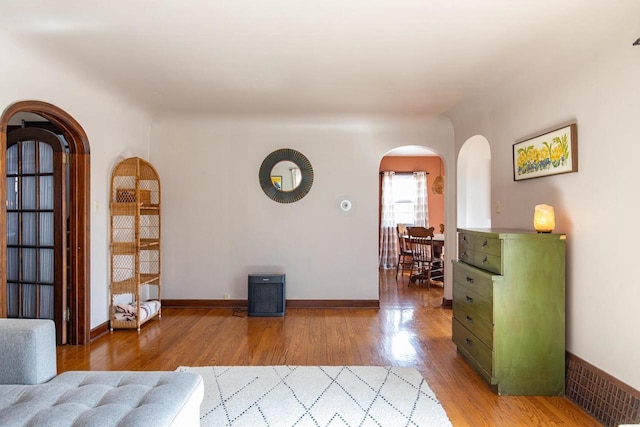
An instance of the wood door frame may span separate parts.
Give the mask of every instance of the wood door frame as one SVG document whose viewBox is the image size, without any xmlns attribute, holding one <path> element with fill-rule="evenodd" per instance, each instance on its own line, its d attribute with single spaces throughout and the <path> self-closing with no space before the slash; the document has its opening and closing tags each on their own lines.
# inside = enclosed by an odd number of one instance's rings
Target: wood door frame
<svg viewBox="0 0 640 427">
<path fill-rule="evenodd" d="M 69 178 L 71 195 L 68 210 L 70 220 L 69 226 L 70 270 L 69 307 L 71 311 L 70 325 L 68 340 L 69 344 L 83 345 L 89 342 L 90 338 L 90 150 L 88 138 L 84 130 L 76 120 L 63 110 L 51 104 L 41 101 L 29 100 L 14 103 L 5 109 L 0 118 L 0 143 L 3 148 L 0 158 L 0 176 L 6 176 L 6 157 L 7 129 L 9 121 L 15 113 L 26 112 L 38 114 L 58 126 L 69 144 L 70 161 Z M 0 230 L 0 270 L 0 318 L 7 317 L 6 295 L 7 289 L 5 272 L 7 263 L 6 244 L 6 227 L 2 226 Z M 0 200 L 6 200 L 6 179 L 1 179 L 0 184 Z M 0 209 L 0 224 L 6 224 L 6 209 Z"/>
</svg>

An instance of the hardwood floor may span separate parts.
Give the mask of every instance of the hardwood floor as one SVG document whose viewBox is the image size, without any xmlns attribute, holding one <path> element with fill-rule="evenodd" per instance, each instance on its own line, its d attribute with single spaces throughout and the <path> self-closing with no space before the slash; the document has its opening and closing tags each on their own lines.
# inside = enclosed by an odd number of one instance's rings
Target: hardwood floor
<svg viewBox="0 0 640 427">
<path fill-rule="evenodd" d="M 444 407 L 454 426 L 596 426 L 601 425 L 567 398 L 553 397 L 526 397 L 496 396 L 457 352 L 451 338 L 451 323 L 452 311 L 441 307 L 442 289 L 434 286 L 431 290 L 409 285 L 406 275 L 403 283 L 395 280 L 395 271 L 380 273 L 380 309 L 287 309 L 285 317 L 245 317 L 245 313 L 235 313 L 230 309 L 179 309 L 163 308 L 163 318 L 146 323 L 139 334 L 134 330 L 119 330 L 100 337 L 87 345 L 58 347 L 58 371 L 77 370 L 174 370 L 179 366 L 232 365 L 386 365 L 415 367 L 422 373 Z"/>
</svg>

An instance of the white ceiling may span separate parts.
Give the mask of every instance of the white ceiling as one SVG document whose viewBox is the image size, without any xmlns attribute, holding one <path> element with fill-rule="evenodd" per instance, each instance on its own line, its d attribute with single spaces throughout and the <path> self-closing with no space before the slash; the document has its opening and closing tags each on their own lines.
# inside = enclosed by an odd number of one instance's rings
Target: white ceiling
<svg viewBox="0 0 640 427">
<path fill-rule="evenodd" d="M 630 45 L 639 35 L 640 0 L 201 0 L 121 0 L 99 1 L 75 0 L 0 0 L 0 36 L 10 37 L 46 55 L 52 55 L 99 80 L 104 85 L 154 113 L 165 111 L 201 111 L 231 113 L 402 114 L 439 114 L 447 111 L 468 93 L 498 85 L 502 79 L 532 65 L 542 67 L 583 56 L 622 39 Z"/>
<path fill-rule="evenodd" d="M 385 156 L 393 156 L 391 157 L 400 156 L 418 157 L 425 156 L 437 156 L 436 152 L 421 146 L 409 145 L 396 148 L 392 150 L 385 154 Z"/>
</svg>

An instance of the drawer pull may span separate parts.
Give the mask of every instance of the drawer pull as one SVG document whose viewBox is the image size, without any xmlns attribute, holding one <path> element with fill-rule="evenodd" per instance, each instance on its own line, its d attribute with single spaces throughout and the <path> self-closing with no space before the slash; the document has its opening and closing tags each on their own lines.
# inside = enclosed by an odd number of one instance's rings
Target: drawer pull
<svg viewBox="0 0 640 427">
<path fill-rule="evenodd" d="M 469 323 L 473 323 L 473 319 L 469 316 L 467 314 L 466 319 L 466 321 Z"/>
<path fill-rule="evenodd" d="M 462 240 L 463 242 L 467 242 L 467 240 L 466 236 L 463 236 Z"/>
<path fill-rule="evenodd" d="M 469 345 L 473 345 L 471 344 L 473 343 L 471 339 L 467 338 L 465 338 L 465 342 Z"/>
<path fill-rule="evenodd" d="M 486 257 L 485 255 L 483 261 L 482 259 L 482 264 L 486 264 L 488 261 L 487 255 Z"/>
<path fill-rule="evenodd" d="M 469 283 L 474 283 L 474 279 L 468 276 L 467 275 L 466 280 Z"/>
<path fill-rule="evenodd" d="M 466 298 L 467 302 L 472 303 L 473 303 L 473 298 L 469 296 L 466 296 Z"/>
<path fill-rule="evenodd" d="M 489 242 L 485 239 L 482 245 L 483 248 L 487 247 L 488 243 Z"/>
</svg>

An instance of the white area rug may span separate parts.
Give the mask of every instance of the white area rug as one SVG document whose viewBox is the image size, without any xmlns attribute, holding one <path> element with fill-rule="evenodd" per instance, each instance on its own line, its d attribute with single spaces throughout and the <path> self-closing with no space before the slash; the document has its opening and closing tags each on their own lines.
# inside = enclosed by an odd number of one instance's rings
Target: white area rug
<svg viewBox="0 0 640 427">
<path fill-rule="evenodd" d="M 229 367 L 215 366 L 211 367 L 179 367 L 178 371 L 197 372 L 203 377 L 205 392 L 204 400 L 201 406 L 201 426 L 324 426 L 452 426 L 443 408 L 417 369 L 402 367 L 346 366 L 239 366 Z"/>
</svg>

